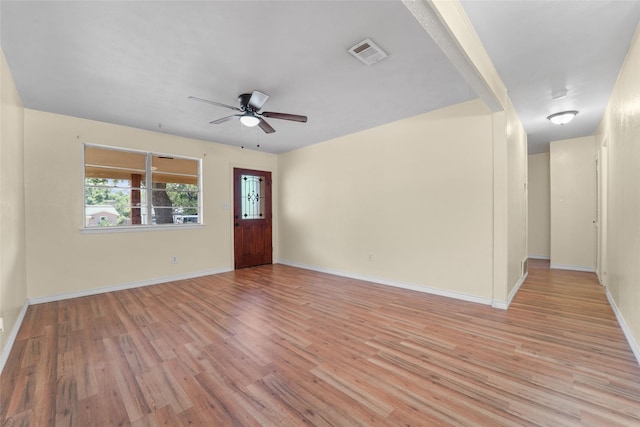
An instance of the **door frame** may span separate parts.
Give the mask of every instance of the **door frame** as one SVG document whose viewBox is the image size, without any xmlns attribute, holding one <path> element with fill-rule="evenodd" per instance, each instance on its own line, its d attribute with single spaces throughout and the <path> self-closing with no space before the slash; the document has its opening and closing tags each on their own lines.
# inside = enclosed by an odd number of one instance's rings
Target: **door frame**
<svg viewBox="0 0 640 427">
<path fill-rule="evenodd" d="M 237 267 L 236 248 L 236 208 L 241 209 L 237 206 L 240 201 L 236 197 L 235 186 L 236 188 L 236 173 L 258 174 L 264 174 L 269 180 L 269 184 L 266 191 L 268 198 L 265 207 L 265 212 L 270 222 L 270 234 L 269 239 L 271 243 L 271 251 L 270 264 L 272 264 L 274 259 L 274 248 L 273 241 L 274 231 L 273 198 L 273 171 L 266 169 L 258 169 L 245 166 L 231 165 L 231 197 L 232 201 L 230 209 L 231 211 L 231 249 L 232 261 L 234 270 L 239 268 Z"/>
<path fill-rule="evenodd" d="M 609 165 L 608 138 L 605 137 L 597 152 L 597 212 L 596 225 L 597 229 L 596 262 L 596 272 L 601 285 L 606 286 L 608 279 L 607 274 L 608 264 L 607 266 L 608 256 L 607 244 L 608 236 L 608 171 Z"/>
</svg>

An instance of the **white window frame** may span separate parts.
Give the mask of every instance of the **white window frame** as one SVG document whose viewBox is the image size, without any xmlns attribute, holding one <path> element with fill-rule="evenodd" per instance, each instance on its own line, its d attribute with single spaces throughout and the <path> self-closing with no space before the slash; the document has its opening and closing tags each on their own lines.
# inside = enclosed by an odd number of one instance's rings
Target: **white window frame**
<svg viewBox="0 0 640 427">
<path fill-rule="evenodd" d="M 204 228 L 204 219 L 202 195 L 203 197 L 202 183 L 203 179 L 202 160 L 201 158 L 142 150 L 98 144 L 82 143 L 82 226 L 80 231 L 84 234 L 91 234 L 146 231 L 161 230 L 178 230 L 198 228 Z M 146 211 L 147 218 L 151 219 L 153 217 L 152 194 L 152 157 L 157 156 L 196 161 L 198 168 L 198 223 L 178 224 L 141 224 L 110 227 L 86 227 L 86 174 L 85 148 L 88 147 L 146 155 L 145 167 Z"/>
</svg>

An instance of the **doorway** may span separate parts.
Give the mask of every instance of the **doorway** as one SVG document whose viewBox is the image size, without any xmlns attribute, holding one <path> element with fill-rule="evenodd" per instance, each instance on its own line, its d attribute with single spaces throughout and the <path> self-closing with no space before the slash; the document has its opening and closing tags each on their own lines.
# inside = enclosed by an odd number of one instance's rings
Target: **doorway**
<svg viewBox="0 0 640 427">
<path fill-rule="evenodd" d="M 271 172 L 234 168 L 234 249 L 235 269 L 243 268 L 272 263 L 272 188 Z"/>
</svg>

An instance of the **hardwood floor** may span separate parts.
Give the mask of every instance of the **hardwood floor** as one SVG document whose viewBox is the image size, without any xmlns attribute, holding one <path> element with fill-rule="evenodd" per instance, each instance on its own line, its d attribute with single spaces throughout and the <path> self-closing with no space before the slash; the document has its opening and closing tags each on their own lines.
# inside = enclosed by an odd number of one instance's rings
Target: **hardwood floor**
<svg viewBox="0 0 640 427">
<path fill-rule="evenodd" d="M 40 305 L 30 306 L 0 381 L 2 425 L 17 426 L 183 426 L 357 426 L 361 425 L 404 426 L 640 425 L 640 370 L 594 274 L 549 270 L 548 263 L 531 260 L 529 276 L 508 311 L 279 265 L 260 267 L 206 277 Z"/>
</svg>

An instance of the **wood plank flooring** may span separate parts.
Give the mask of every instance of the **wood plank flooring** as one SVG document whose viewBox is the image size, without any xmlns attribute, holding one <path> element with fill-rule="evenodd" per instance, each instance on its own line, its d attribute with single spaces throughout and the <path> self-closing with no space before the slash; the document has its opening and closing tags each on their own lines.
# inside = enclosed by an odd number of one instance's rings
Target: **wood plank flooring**
<svg viewBox="0 0 640 427">
<path fill-rule="evenodd" d="M 5 426 L 280 426 L 505 426 L 640 425 L 640 370 L 594 274 L 551 270 L 546 262 L 530 261 L 530 274 L 508 311 L 279 265 L 259 267 L 206 277 L 40 305 L 30 306 L 0 381 L 0 418 Z"/>
</svg>

